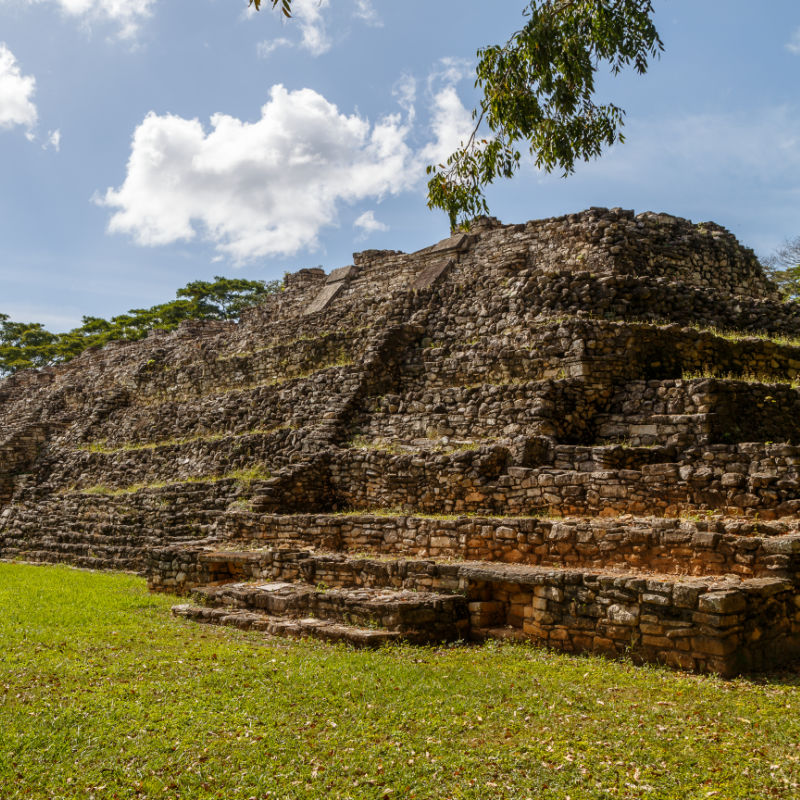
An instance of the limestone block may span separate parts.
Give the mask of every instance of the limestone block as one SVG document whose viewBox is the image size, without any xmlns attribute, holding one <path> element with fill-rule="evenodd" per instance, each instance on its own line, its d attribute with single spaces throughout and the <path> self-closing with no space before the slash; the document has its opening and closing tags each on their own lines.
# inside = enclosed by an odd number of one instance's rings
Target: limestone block
<svg viewBox="0 0 800 800">
<path fill-rule="evenodd" d="M 616 625 L 627 626 L 634 626 L 638 624 L 639 616 L 640 612 L 638 606 L 627 606 L 620 604 L 611 604 L 606 610 L 606 614 L 609 620 Z"/>
<path fill-rule="evenodd" d="M 714 591 L 701 595 L 699 599 L 698 607 L 701 612 L 716 614 L 730 614 L 742 611 L 746 608 L 747 602 L 744 593 L 738 590 L 725 590 L 723 591 Z"/>
<path fill-rule="evenodd" d="M 308 306 L 303 313 L 307 316 L 321 311 L 325 309 L 341 291 L 345 284 L 344 280 L 336 283 L 327 283 Z"/>
<path fill-rule="evenodd" d="M 343 281 L 350 280 L 358 274 L 358 268 L 352 265 L 338 268 L 331 271 L 326 278 L 326 284 L 334 284 Z"/>
<path fill-rule="evenodd" d="M 453 266 L 455 262 L 451 259 L 445 260 L 441 259 L 429 264 L 423 268 L 421 272 L 411 281 L 410 288 L 414 290 L 423 290 L 431 287 L 444 278 Z"/>
</svg>

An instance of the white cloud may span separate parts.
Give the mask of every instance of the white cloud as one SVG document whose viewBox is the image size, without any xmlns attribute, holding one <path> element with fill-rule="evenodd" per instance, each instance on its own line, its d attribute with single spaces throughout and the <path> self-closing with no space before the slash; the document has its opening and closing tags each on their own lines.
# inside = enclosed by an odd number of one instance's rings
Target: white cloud
<svg viewBox="0 0 800 800">
<path fill-rule="evenodd" d="M 474 126 L 471 114 L 462 103 L 454 86 L 446 86 L 433 95 L 433 103 L 431 127 L 435 139 L 421 150 L 421 157 L 428 163 L 438 164 L 444 162 L 447 158 L 459 145 L 467 140 L 471 133 Z"/>
<path fill-rule="evenodd" d="M 376 27 L 382 27 L 383 23 L 380 19 L 372 3 L 372 0 L 356 0 L 356 7 L 355 16 L 361 19 L 369 25 Z"/>
<path fill-rule="evenodd" d="M 436 67 L 429 76 L 428 80 L 429 88 L 433 91 L 435 86 L 442 83 L 449 84 L 454 84 L 471 75 L 475 66 L 467 59 L 449 57 L 445 57 L 440 59 Z"/>
<path fill-rule="evenodd" d="M 47 142 L 43 147 L 51 146 L 56 152 L 60 152 L 61 137 L 61 133 L 59 129 L 49 132 L 48 135 Z"/>
<path fill-rule="evenodd" d="M 130 39 L 136 35 L 140 26 L 151 14 L 156 0 L 25 0 L 28 5 L 37 4 L 44 2 L 57 5 L 65 15 L 77 18 L 88 25 L 95 22 L 111 23 L 117 26 L 119 38 Z"/>
<path fill-rule="evenodd" d="M 301 47 L 307 50 L 313 55 L 320 55 L 330 49 L 331 43 L 327 35 L 325 21 L 321 11 L 329 6 L 329 0 L 294 0 L 293 11 L 299 22 L 302 35 Z"/>
<path fill-rule="evenodd" d="M 260 256 L 292 253 L 316 245 L 319 229 L 336 222 L 338 204 L 399 193 L 413 186 L 419 172 L 405 140 L 409 131 L 399 116 L 389 116 L 372 125 L 356 115 L 346 116 L 319 94 L 308 89 L 292 92 L 275 85 L 258 121 L 251 124 L 219 113 L 213 116 L 208 134 L 199 121 L 150 113 L 135 131 L 126 179 L 120 189 L 109 189 L 100 203 L 115 209 L 108 230 L 133 235 L 139 244 L 156 245 L 196 238 L 196 225 L 223 252 L 238 261 Z"/>
<path fill-rule="evenodd" d="M 474 125 L 471 113 L 462 103 L 454 85 L 471 73 L 470 65 L 467 61 L 460 59 L 443 58 L 428 79 L 428 93 L 431 99 L 432 107 L 431 128 L 435 139 L 423 148 L 421 155 L 426 162 L 437 164 L 443 162 L 461 143 L 466 141 L 472 132 Z"/>
<path fill-rule="evenodd" d="M 406 113 L 387 115 L 373 124 L 356 114 L 347 115 L 314 90 L 289 91 L 280 85 L 274 86 L 258 120 L 251 123 L 223 114 L 213 114 L 209 131 L 199 120 L 149 113 L 135 131 L 125 179 L 119 188 L 109 188 L 97 202 L 113 210 L 108 231 L 131 235 L 140 245 L 161 245 L 203 237 L 214 243 L 218 252 L 239 262 L 258 257 L 292 254 L 317 247 L 320 230 L 337 223 L 338 207 L 417 189 L 424 178 L 424 164 L 457 146 L 472 120 L 451 85 L 438 85 L 431 97 L 431 139 L 417 147 L 409 143 L 420 135 L 411 128 L 415 117 L 413 83 L 406 78 L 397 93 Z M 371 211 L 357 218 L 355 225 L 367 233 L 384 229 Z"/>
<path fill-rule="evenodd" d="M 32 100 L 35 89 L 35 77 L 23 75 L 14 54 L 9 50 L 5 44 L 0 42 L 0 129 L 8 129 L 18 125 L 25 126 L 28 130 L 29 137 L 33 135 L 32 130 L 37 121 L 37 109 Z"/>
<path fill-rule="evenodd" d="M 415 115 L 416 89 L 416 80 L 412 75 L 404 74 L 394 85 L 392 89 L 392 95 L 397 98 L 398 104 L 408 115 L 412 122 Z"/>
<path fill-rule="evenodd" d="M 787 50 L 796 55 L 800 55 L 800 26 L 794 32 L 791 39 L 785 46 Z"/>
<path fill-rule="evenodd" d="M 281 37 L 260 42 L 258 46 L 258 55 L 264 58 L 280 47 L 298 46 L 315 56 L 321 55 L 330 49 L 331 43 L 327 33 L 323 10 L 328 8 L 330 0 L 294 0 L 292 8 L 293 19 L 285 23 L 289 26 L 297 24 L 302 38 L 297 42 L 285 37 Z"/>
<path fill-rule="evenodd" d="M 374 218 L 374 211 L 370 210 L 360 215 L 353 223 L 354 227 L 361 228 L 365 234 L 366 233 L 388 231 L 390 227 Z"/>
<path fill-rule="evenodd" d="M 278 37 L 280 38 L 269 40 L 265 40 L 258 43 L 257 48 L 257 53 L 259 57 L 264 58 L 268 57 L 271 53 L 280 48 L 294 45 L 292 41 L 284 37 Z"/>
</svg>

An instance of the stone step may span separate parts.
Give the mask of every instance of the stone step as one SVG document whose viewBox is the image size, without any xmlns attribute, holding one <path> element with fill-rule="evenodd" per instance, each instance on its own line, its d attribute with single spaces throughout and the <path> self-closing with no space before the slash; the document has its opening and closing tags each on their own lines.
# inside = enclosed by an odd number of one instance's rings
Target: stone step
<svg viewBox="0 0 800 800">
<path fill-rule="evenodd" d="M 149 552 L 170 542 L 175 545 L 184 541 L 202 539 L 202 533 L 194 526 L 179 525 L 162 531 L 156 527 L 139 524 L 127 526 L 121 529 L 107 523 L 89 524 L 85 522 L 75 522 L 66 527 L 62 521 L 43 518 L 37 526 L 36 522 L 21 524 L 17 521 L 14 528 L 0 531 L 0 559 L 55 563 L 66 563 L 85 568 L 98 569 L 123 569 L 129 571 L 143 572 L 148 562 Z"/>
<path fill-rule="evenodd" d="M 272 581 L 256 583 L 231 583 L 201 587 L 192 591 L 193 597 L 205 606 L 260 612 L 268 615 L 300 619 L 312 617 L 342 624 L 368 628 L 378 628 L 403 634 L 405 638 L 418 642 L 428 642 L 460 639 L 467 626 L 467 606 L 463 596 L 404 590 L 361 588 L 328 588 L 322 583 L 316 585 Z"/>
<path fill-rule="evenodd" d="M 628 570 L 555 568 L 482 562 L 386 561 L 347 558 L 337 554 L 318 554 L 283 551 L 271 565 L 272 575 L 304 576 L 305 582 L 234 583 L 206 586 L 195 593 L 208 606 L 301 618 L 309 616 L 366 627 L 377 626 L 404 633 L 413 641 L 493 637 L 523 639 L 569 652 L 591 651 L 616 657 L 625 656 L 691 670 L 729 675 L 770 667 L 800 654 L 800 584 L 795 580 L 768 577 L 742 579 L 734 575 L 693 577 Z M 205 554 L 211 562 L 238 558 L 241 564 L 264 555 L 218 551 Z M 342 584 L 341 588 L 323 588 L 325 581 Z M 318 588 L 307 582 L 310 577 L 320 581 Z M 359 581 L 359 588 L 346 588 Z"/>
<path fill-rule="evenodd" d="M 234 348 L 221 353 L 213 353 L 200 360 L 173 364 L 152 373 L 142 393 L 143 398 L 156 393 L 198 392 L 198 388 L 207 391 L 213 387 L 225 388 L 242 383 L 265 383 L 296 378 L 323 369 L 362 350 L 354 332 L 330 331 L 320 335 L 310 332 L 294 341 L 275 341 L 266 346 L 263 341 L 251 343 L 252 347 Z"/>
<path fill-rule="evenodd" d="M 48 482 L 59 489 L 80 490 L 100 486 L 115 489 L 134 485 L 161 484 L 177 485 L 180 481 L 199 482 L 209 478 L 251 468 L 256 464 L 273 471 L 288 465 L 288 451 L 299 449 L 307 432 L 283 428 L 272 431 L 254 432 L 238 435 L 212 436 L 162 442 L 155 446 L 128 444 L 121 447 L 102 446 L 106 449 L 80 449 L 73 446 L 51 448 L 47 458 L 55 464 L 48 477 Z"/>
<path fill-rule="evenodd" d="M 232 383 L 226 392 L 191 398 L 150 398 L 146 403 L 120 406 L 98 420 L 90 419 L 79 429 L 80 439 L 64 437 L 61 441 L 67 446 L 91 442 L 102 442 L 110 446 L 120 446 L 131 442 L 154 443 L 200 437 L 210 434 L 245 435 L 252 430 L 267 430 L 285 427 L 297 430 L 318 425 L 329 404 L 346 401 L 350 397 L 356 378 L 345 368 L 333 368 L 311 376 L 306 380 L 295 379 L 283 383 L 252 386 L 246 380 Z"/>
<path fill-rule="evenodd" d="M 409 590 L 416 593 L 415 600 L 420 598 L 419 593 L 445 593 L 449 597 L 460 590 L 458 572 L 460 564 L 410 559 L 381 559 L 305 549 L 267 548 L 232 550 L 229 546 L 216 549 L 201 542 L 195 542 L 151 550 L 146 572 L 150 589 L 185 594 L 198 587 L 255 581 L 296 582 L 339 589 L 363 588 L 373 590 Z"/>
<path fill-rule="evenodd" d="M 333 642 L 344 642 L 354 647 L 363 648 L 375 647 L 390 643 L 407 640 L 408 636 L 399 632 L 357 627 L 314 618 L 290 619 L 272 616 L 259 612 L 200 606 L 189 604 L 182 604 L 172 607 L 172 614 L 198 622 L 231 626 L 246 630 L 261 631 L 269 635 L 300 638 L 311 637 Z"/>
<path fill-rule="evenodd" d="M 795 520 L 766 522 L 705 517 L 674 519 L 651 517 L 591 518 L 502 517 L 462 516 L 447 518 L 415 515 L 343 514 L 257 515 L 243 511 L 226 516 L 217 531 L 229 541 L 228 549 L 276 548 L 338 551 L 410 559 L 459 559 L 549 566 L 630 568 L 664 573 L 709 575 L 735 573 L 743 577 L 790 576 L 800 571 L 800 527 Z"/>
<path fill-rule="evenodd" d="M 573 334 L 564 337 L 560 322 L 528 327 L 509 341 L 500 342 L 491 336 L 471 340 L 452 329 L 431 346 L 410 354 L 405 370 L 408 379 L 416 378 L 419 389 L 446 388 L 483 382 L 499 383 L 514 379 L 532 379 L 574 377 L 622 381 L 680 380 L 682 375 L 705 374 L 711 364 L 719 375 L 759 375 L 777 381 L 794 379 L 800 370 L 798 347 L 755 338 L 735 342 L 712 331 L 631 321 L 574 319 L 564 324 Z"/>
</svg>

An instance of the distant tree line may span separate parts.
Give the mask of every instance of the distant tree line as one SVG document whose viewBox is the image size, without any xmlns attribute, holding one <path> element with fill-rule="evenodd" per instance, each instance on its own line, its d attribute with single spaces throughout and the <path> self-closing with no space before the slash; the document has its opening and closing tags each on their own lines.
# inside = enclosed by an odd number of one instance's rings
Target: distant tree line
<svg viewBox="0 0 800 800">
<path fill-rule="evenodd" d="M 111 341 L 142 339 L 151 329 L 174 330 L 183 320 L 220 320 L 237 321 L 244 309 L 259 304 L 268 296 L 280 290 L 282 282 L 224 278 L 216 275 L 213 281 L 193 281 L 177 291 L 175 300 L 145 309 L 133 309 L 109 319 L 87 316 L 82 317 L 82 325 L 65 333 L 51 333 L 40 323 L 14 322 L 7 315 L 0 312 L 0 376 L 13 373 L 21 369 L 41 367 L 68 361 L 90 347 L 100 347 Z"/>
</svg>

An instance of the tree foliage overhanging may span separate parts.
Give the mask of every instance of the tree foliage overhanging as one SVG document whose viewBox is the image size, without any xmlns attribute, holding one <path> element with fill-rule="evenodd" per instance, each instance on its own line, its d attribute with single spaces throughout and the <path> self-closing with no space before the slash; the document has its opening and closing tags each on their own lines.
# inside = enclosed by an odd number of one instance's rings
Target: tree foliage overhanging
<svg viewBox="0 0 800 800">
<path fill-rule="evenodd" d="M 630 65 L 641 75 L 664 48 L 653 22 L 652 0 L 529 0 L 523 9 L 524 25 L 503 44 L 479 49 L 475 84 L 483 94 L 473 114 L 475 125 L 471 136 L 443 163 L 428 166 L 428 206 L 446 211 L 452 227 L 467 227 L 471 218 L 488 212 L 484 189 L 497 178 L 510 178 L 519 169 L 524 150 L 531 154 L 537 167 L 547 172 L 559 171 L 565 176 L 573 172 L 578 161 L 587 161 L 600 155 L 604 147 L 623 141 L 624 110 L 613 103 L 595 103 L 595 75 L 603 64 L 615 75 Z M 292 0 L 267 0 L 285 16 L 291 17 Z M 248 0 L 258 11 L 263 0 Z"/>
<path fill-rule="evenodd" d="M 762 261 L 770 277 L 775 281 L 786 300 L 800 301 L 800 236 L 788 241 L 774 253 Z"/>
<path fill-rule="evenodd" d="M 142 339 L 151 329 L 174 330 L 183 320 L 220 320 L 237 321 L 244 309 L 256 305 L 280 289 L 281 282 L 225 278 L 216 275 L 213 281 L 193 281 L 177 291 L 175 300 L 145 309 L 132 309 L 108 320 L 98 317 L 86 316 L 82 317 L 82 325 L 65 333 L 52 334 L 40 323 L 22 323 L 12 321 L 7 314 L 0 313 L 0 376 L 10 374 L 21 369 L 42 367 L 70 360 L 88 348 L 102 346 L 110 341 Z"/>
</svg>

